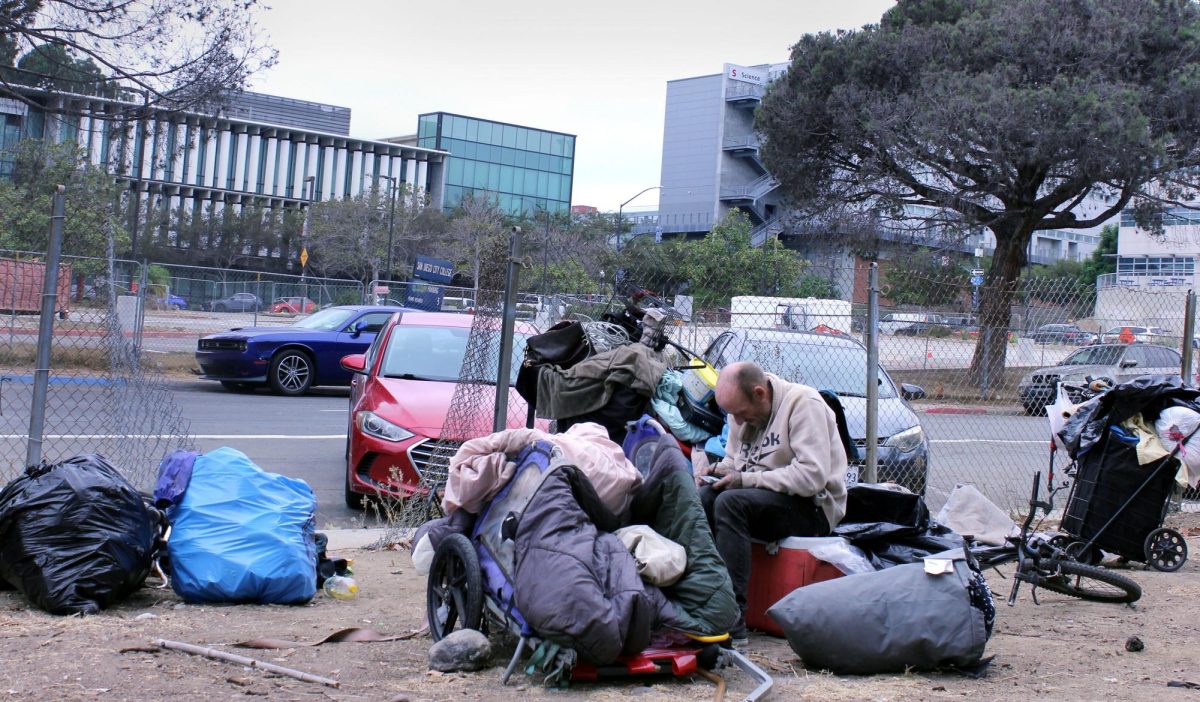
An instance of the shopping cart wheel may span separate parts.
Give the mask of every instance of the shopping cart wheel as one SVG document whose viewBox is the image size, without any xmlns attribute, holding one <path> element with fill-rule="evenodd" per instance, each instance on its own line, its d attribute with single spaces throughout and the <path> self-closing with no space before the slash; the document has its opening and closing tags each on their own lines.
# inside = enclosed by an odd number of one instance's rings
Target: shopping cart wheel
<svg viewBox="0 0 1200 702">
<path fill-rule="evenodd" d="M 1158 528 L 1151 532 L 1145 540 L 1144 548 L 1146 563 L 1158 571 L 1167 572 L 1177 571 L 1186 562 L 1188 550 L 1186 542 L 1179 532 L 1170 528 Z"/>
<path fill-rule="evenodd" d="M 483 603 L 482 584 L 482 573 L 474 547 L 468 538 L 460 534 L 452 534 L 444 539 L 435 552 L 431 565 L 427 587 L 427 614 L 431 636 L 436 643 L 457 628 L 478 630 L 481 624 Z"/>
</svg>

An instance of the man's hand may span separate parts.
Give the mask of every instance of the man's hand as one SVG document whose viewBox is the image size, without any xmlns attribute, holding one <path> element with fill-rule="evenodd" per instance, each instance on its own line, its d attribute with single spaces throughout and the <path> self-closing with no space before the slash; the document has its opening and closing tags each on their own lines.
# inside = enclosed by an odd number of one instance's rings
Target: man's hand
<svg viewBox="0 0 1200 702">
<path fill-rule="evenodd" d="M 704 480 L 705 476 L 714 475 L 720 477 L 730 473 L 731 469 L 727 467 L 723 467 L 720 461 L 714 463 L 709 460 L 707 454 L 698 446 L 693 449 L 692 457 L 695 481 L 698 487 L 702 487 L 712 484 L 708 481 Z"/>
<path fill-rule="evenodd" d="M 712 485 L 713 490 L 736 489 L 742 487 L 742 473 L 732 471 L 727 473 L 718 481 Z"/>
</svg>

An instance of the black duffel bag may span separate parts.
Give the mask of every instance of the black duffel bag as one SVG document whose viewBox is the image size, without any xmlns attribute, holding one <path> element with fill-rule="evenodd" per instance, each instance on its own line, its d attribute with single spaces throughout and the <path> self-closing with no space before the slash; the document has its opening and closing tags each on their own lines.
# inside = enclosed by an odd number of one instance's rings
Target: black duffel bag
<svg viewBox="0 0 1200 702">
<path fill-rule="evenodd" d="M 520 396 L 526 401 L 528 408 L 528 427 L 532 425 L 537 396 L 538 378 L 542 367 L 552 365 L 566 370 L 593 355 L 594 350 L 580 322 L 576 321 L 562 320 L 549 328 L 546 332 L 529 337 L 526 341 L 525 355 L 518 372 L 515 388 Z"/>
</svg>

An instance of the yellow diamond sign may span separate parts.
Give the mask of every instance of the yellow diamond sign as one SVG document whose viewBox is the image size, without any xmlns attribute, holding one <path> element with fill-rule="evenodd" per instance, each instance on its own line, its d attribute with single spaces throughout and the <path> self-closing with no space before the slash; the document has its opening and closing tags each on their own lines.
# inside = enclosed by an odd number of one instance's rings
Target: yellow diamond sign
<svg viewBox="0 0 1200 702">
<path fill-rule="evenodd" d="M 303 267 L 307 265 L 308 258 L 309 258 L 306 247 L 304 247 L 301 252 L 299 260 L 302 266 Z"/>
</svg>

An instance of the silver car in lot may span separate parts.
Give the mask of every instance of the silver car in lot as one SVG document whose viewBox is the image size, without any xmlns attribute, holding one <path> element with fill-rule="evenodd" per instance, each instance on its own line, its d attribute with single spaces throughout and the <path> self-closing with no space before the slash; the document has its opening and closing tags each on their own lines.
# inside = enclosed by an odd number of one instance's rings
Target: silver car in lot
<svg viewBox="0 0 1200 702">
<path fill-rule="evenodd" d="M 1091 345 L 1074 351 L 1056 365 L 1037 369 L 1026 374 L 1018 384 L 1019 399 L 1026 412 L 1033 415 L 1043 415 L 1045 406 L 1053 402 L 1057 394 L 1057 387 L 1060 382 L 1083 384 L 1088 378 L 1105 379 L 1116 385 L 1144 375 L 1179 375 L 1183 363 L 1179 351 L 1164 346 L 1136 342 L 1131 344 L 1115 343 Z M 1078 402 L 1081 398 L 1072 397 L 1072 401 Z"/>
<path fill-rule="evenodd" d="M 723 333 L 713 341 L 702 357 L 717 369 L 735 361 L 750 360 L 786 380 L 802 383 L 820 390 L 833 390 L 839 397 L 845 413 L 849 434 L 858 447 L 861 459 L 865 458 L 867 349 L 854 338 L 844 335 L 774 329 L 735 329 Z M 878 479 L 882 482 L 894 482 L 922 495 L 927 482 L 929 461 L 929 440 L 908 400 L 924 397 L 924 391 L 919 387 L 905 384 L 897 386 L 883 368 L 878 368 Z M 861 468 L 861 460 L 851 467 Z"/>
</svg>

